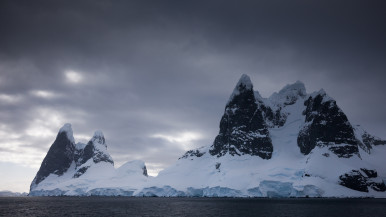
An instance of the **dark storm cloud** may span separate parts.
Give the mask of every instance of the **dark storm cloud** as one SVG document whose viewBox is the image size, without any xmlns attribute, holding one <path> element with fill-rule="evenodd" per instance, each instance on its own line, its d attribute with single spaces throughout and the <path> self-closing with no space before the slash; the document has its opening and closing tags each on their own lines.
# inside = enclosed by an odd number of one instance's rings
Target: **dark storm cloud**
<svg viewBox="0 0 386 217">
<path fill-rule="evenodd" d="M 286 84 L 299 80 L 304 81 L 309 92 L 323 88 L 334 98 L 354 123 L 362 124 L 370 131 L 386 139 L 386 103 L 384 99 L 386 72 L 386 53 L 385 2 L 379 1 L 178 1 L 0 1 L 0 95 L 0 116 L 2 131 L 13 135 L 13 139 L 3 139 L 1 143 L 8 145 L 0 150 L 15 150 L 8 147 L 18 143 L 33 148 L 43 157 L 53 140 L 57 129 L 46 130 L 71 121 L 75 133 L 85 138 L 92 136 L 93 130 L 100 129 L 105 133 L 112 156 L 121 163 L 126 160 L 141 159 L 160 168 L 170 164 L 183 154 L 186 148 L 178 142 L 154 136 L 158 134 L 179 137 L 185 132 L 194 132 L 202 136 L 189 141 L 190 148 L 211 144 L 218 130 L 218 125 L 226 101 L 242 72 L 251 75 L 255 88 L 266 97 Z M 69 82 L 66 73 L 71 70 L 80 74 L 81 82 Z M 42 139 L 30 138 L 37 132 L 42 134 Z"/>
</svg>

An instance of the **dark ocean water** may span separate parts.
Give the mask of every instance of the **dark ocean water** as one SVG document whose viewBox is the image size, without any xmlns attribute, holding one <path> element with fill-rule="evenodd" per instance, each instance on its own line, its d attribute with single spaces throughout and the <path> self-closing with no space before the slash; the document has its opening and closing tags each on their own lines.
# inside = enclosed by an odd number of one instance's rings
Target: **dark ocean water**
<svg viewBox="0 0 386 217">
<path fill-rule="evenodd" d="M 116 197 L 22 197 L 18 198 L 0 198 L 0 216 L 111 216 L 197 216 L 201 217 L 212 216 L 254 216 L 277 217 L 287 216 L 306 217 L 315 217 L 319 216 L 324 217 L 343 217 L 364 216 L 369 217 L 386 216 L 386 199 L 280 199 L 258 199 L 212 198 L 138 198 Z"/>
</svg>

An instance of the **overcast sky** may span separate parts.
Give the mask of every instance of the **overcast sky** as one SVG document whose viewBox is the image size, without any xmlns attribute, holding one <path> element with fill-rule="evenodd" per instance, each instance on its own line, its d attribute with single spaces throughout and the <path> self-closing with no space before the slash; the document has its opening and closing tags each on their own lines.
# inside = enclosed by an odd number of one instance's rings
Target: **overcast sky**
<svg viewBox="0 0 386 217">
<path fill-rule="evenodd" d="M 256 90 L 264 97 L 268 97 L 286 84 L 300 80 L 305 83 L 308 93 L 324 88 L 328 94 L 334 98 L 353 124 L 360 124 L 371 133 L 386 139 L 386 54 L 385 1 L 223 1 L 37 1 L 1 0 L 0 7 L 0 190 L 28 191 L 29 186 L 60 127 L 65 123 L 72 123 L 75 139 L 86 143 L 98 128 L 104 132 L 108 145 L 108 149 L 117 166 L 129 160 L 141 159 L 145 161 L 150 174 L 156 175 L 160 170 L 174 163 L 186 150 L 211 144 L 216 136 L 225 104 L 242 73 L 249 74 Z"/>
</svg>

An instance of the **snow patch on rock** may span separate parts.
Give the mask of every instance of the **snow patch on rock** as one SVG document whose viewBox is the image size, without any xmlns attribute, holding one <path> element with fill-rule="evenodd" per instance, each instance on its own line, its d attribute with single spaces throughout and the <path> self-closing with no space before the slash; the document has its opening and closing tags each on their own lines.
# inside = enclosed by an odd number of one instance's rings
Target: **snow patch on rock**
<svg viewBox="0 0 386 217">
<path fill-rule="evenodd" d="M 73 143 L 75 143 L 75 140 L 73 136 L 73 132 L 72 127 L 70 123 L 67 123 L 63 125 L 64 126 L 60 128 L 59 133 L 64 132 L 66 133 L 68 139 Z"/>
</svg>

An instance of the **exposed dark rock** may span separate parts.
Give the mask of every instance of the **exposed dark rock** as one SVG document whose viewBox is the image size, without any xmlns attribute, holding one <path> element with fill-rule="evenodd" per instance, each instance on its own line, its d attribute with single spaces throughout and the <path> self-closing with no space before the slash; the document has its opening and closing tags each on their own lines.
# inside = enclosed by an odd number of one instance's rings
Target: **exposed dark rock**
<svg viewBox="0 0 386 217">
<path fill-rule="evenodd" d="M 69 139 L 67 135 L 68 132 L 60 131 L 57 136 L 54 142 L 51 146 L 47 154 L 42 163 L 40 168 L 31 184 L 31 190 L 42 181 L 51 174 L 59 175 L 63 175 L 69 168 L 73 161 L 75 145 L 74 142 Z"/>
<path fill-rule="evenodd" d="M 377 137 L 373 136 L 366 132 L 362 135 L 362 140 L 364 144 L 368 147 L 370 147 L 380 145 L 386 145 L 386 140 L 383 140 Z"/>
<path fill-rule="evenodd" d="M 92 142 L 93 141 L 89 141 L 85 147 L 82 151 L 78 159 L 78 161 L 76 161 L 77 166 L 79 166 L 85 163 L 90 159 L 93 158 L 94 154 L 94 146 Z"/>
<path fill-rule="evenodd" d="M 348 173 L 342 175 L 338 178 L 341 180 L 339 183 L 341 185 L 351 189 L 363 192 L 368 192 L 368 187 L 369 187 L 376 191 L 380 191 L 382 192 L 386 191 L 386 187 L 385 183 L 381 180 L 376 180 L 377 176 L 377 172 L 375 170 L 371 170 L 363 168 L 359 169 L 365 174 L 363 174 L 358 170 L 353 170 Z"/>
<path fill-rule="evenodd" d="M 246 154 L 260 157 L 264 159 L 271 159 L 273 148 L 268 129 L 262 115 L 262 111 L 258 107 L 255 101 L 253 87 L 248 76 L 243 75 L 236 87 L 229 101 L 226 106 L 224 114 L 220 122 L 220 131 L 209 151 L 210 154 L 220 157 L 228 153 L 232 155 L 241 155 Z"/>
<path fill-rule="evenodd" d="M 364 177 L 358 170 L 354 170 L 350 172 L 340 176 L 339 178 L 341 181 L 339 184 L 348 188 L 359 191 L 364 192 L 368 192 L 368 186 L 366 177 Z"/>
<path fill-rule="evenodd" d="M 84 174 L 90 166 L 81 167 L 82 165 L 91 159 L 94 163 L 105 162 L 109 163 L 114 164 L 114 162 L 111 157 L 107 152 L 107 146 L 105 143 L 105 139 L 102 132 L 97 131 L 92 138 L 82 150 L 76 150 L 75 152 L 74 159 L 77 166 L 82 168 L 78 169 L 77 170 L 77 171 L 73 177 L 77 178 Z"/>
<path fill-rule="evenodd" d="M 300 148 L 301 153 L 307 155 L 317 146 L 322 147 L 327 146 L 334 153 L 338 156 L 347 158 L 352 156 L 355 154 L 359 156 L 358 143 L 359 143 L 355 137 L 354 131 L 346 116 L 337 105 L 335 100 L 332 99 L 327 96 L 324 91 L 321 91 L 314 96 L 310 96 L 305 102 L 306 109 L 303 113 L 305 116 L 305 126 L 300 130 L 297 141 Z"/>
<path fill-rule="evenodd" d="M 385 192 L 386 190 L 386 186 L 384 182 L 369 182 L 370 187 L 374 190 L 377 191 L 381 192 Z"/>
<path fill-rule="evenodd" d="M 376 170 L 369 170 L 365 168 L 361 168 L 361 172 L 362 170 L 366 175 L 368 178 L 376 178 L 378 175 Z"/>
<path fill-rule="evenodd" d="M 178 159 L 185 159 L 189 157 L 200 157 L 204 155 L 205 153 L 206 152 L 201 152 L 198 150 L 190 150 L 188 151 L 181 157 Z"/>
<path fill-rule="evenodd" d="M 73 178 L 77 178 L 84 174 L 91 165 L 82 165 L 92 158 L 93 163 L 106 162 L 114 164 L 113 160 L 107 152 L 107 146 L 105 143 L 105 139 L 102 132 L 98 131 L 94 134 L 93 138 L 85 145 L 81 143 L 75 145 L 72 130 L 70 124 L 65 124 L 60 130 L 54 142 L 51 146 L 45 158 L 44 159 L 38 172 L 31 184 L 30 191 L 34 188 L 47 177 L 51 174 L 54 174 L 60 176 L 67 172 L 73 162 L 75 171 Z"/>
<path fill-rule="evenodd" d="M 215 167 L 218 171 L 221 165 L 221 163 L 217 162 L 215 166 Z"/>
<path fill-rule="evenodd" d="M 87 170 L 89 167 L 90 166 L 85 166 L 80 168 L 79 168 L 74 175 L 73 178 L 77 178 L 84 174 Z"/>
<path fill-rule="evenodd" d="M 143 166 L 142 171 L 143 169 L 143 175 L 147 177 L 148 175 L 146 166 Z"/>
<path fill-rule="evenodd" d="M 285 124 L 288 114 L 281 112 L 282 108 L 280 107 L 274 112 L 273 113 L 272 108 L 268 107 L 263 104 L 260 104 L 259 106 L 262 112 L 263 117 L 268 127 L 272 127 L 270 128 L 277 127 L 281 127 Z"/>
<path fill-rule="evenodd" d="M 105 139 L 102 133 L 98 131 L 94 134 L 93 138 L 87 143 L 87 144 L 81 152 L 77 162 L 76 161 L 77 166 L 79 166 L 85 163 L 90 159 L 92 158 L 94 163 L 105 162 L 109 162 L 107 163 L 115 164 L 114 163 L 111 157 L 107 152 L 107 146 L 105 143 Z"/>
</svg>

